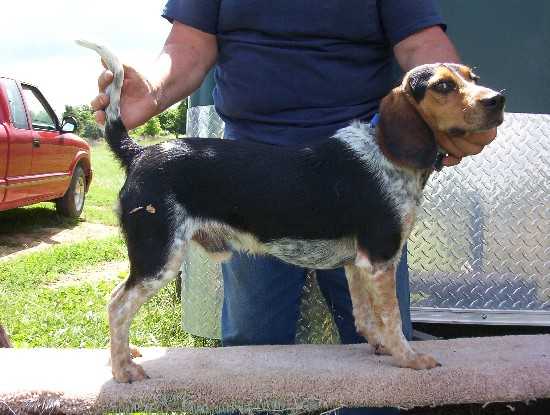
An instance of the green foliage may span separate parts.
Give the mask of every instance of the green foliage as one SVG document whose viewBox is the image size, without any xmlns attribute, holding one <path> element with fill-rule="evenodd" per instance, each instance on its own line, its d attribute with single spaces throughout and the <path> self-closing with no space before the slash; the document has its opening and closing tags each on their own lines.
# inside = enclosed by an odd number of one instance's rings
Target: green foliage
<svg viewBox="0 0 550 415">
<path fill-rule="evenodd" d="M 148 137 L 150 138 L 158 136 L 163 132 L 159 118 L 156 116 L 147 121 L 146 123 L 142 125 L 137 127 L 129 132 L 131 136 L 135 138 L 140 137 Z"/>
<path fill-rule="evenodd" d="M 177 107 L 170 108 L 162 113 L 158 115 L 159 120 L 161 124 L 161 127 L 164 131 L 177 136 L 185 134 L 186 126 L 187 100 L 182 100 Z"/>
<path fill-rule="evenodd" d="M 172 108 L 165 111 L 158 115 L 158 117 L 162 130 L 169 133 L 177 135 L 178 131 L 178 116 L 177 109 Z"/>
<path fill-rule="evenodd" d="M 145 125 L 141 125 L 129 131 L 129 135 L 135 139 L 135 138 L 140 137 L 144 137 L 144 131 Z"/>
<path fill-rule="evenodd" d="M 177 136 L 185 134 L 186 130 L 187 104 L 187 100 L 183 99 L 177 106 L 170 108 L 146 122 L 145 124 L 130 131 L 130 135 L 134 137 L 154 137 L 169 134 Z M 66 104 L 63 117 L 72 116 L 78 121 L 78 127 L 75 133 L 91 140 L 96 140 L 103 137 L 103 131 L 97 124 L 93 115 L 93 111 L 89 105 L 70 106 Z"/>
<path fill-rule="evenodd" d="M 188 100 L 184 98 L 179 104 L 177 108 L 178 114 L 178 122 L 179 120 L 178 131 L 179 133 L 184 134 L 186 133 L 186 124 L 187 116 L 188 104 Z"/>
<path fill-rule="evenodd" d="M 134 137 L 152 137 L 169 134 L 177 137 L 186 133 L 187 100 L 183 100 L 175 107 L 171 107 L 148 121 L 143 125 L 136 128 L 130 131 L 130 135 Z"/>
<path fill-rule="evenodd" d="M 153 137 L 160 135 L 162 131 L 161 125 L 158 117 L 153 117 L 146 122 L 144 126 L 143 133 L 144 136 Z"/>
<path fill-rule="evenodd" d="M 74 117 L 78 123 L 78 127 L 75 133 L 91 140 L 96 140 L 103 137 L 103 132 L 95 121 L 91 107 L 87 105 L 72 106 L 66 105 L 63 117 L 70 116 Z"/>
</svg>

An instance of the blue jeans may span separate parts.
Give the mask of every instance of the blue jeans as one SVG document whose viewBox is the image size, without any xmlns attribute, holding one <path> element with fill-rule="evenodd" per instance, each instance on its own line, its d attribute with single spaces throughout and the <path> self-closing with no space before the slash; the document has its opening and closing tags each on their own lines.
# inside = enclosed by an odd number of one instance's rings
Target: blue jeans
<svg viewBox="0 0 550 415">
<path fill-rule="evenodd" d="M 273 344 L 291 344 L 295 342 L 296 327 L 299 315 L 300 300 L 307 270 L 288 264 L 269 256 L 250 256 L 235 252 L 231 260 L 222 264 L 224 284 L 224 299 L 222 311 L 222 345 L 227 346 Z M 326 300 L 335 322 L 343 344 L 363 343 L 365 339 L 358 335 L 355 328 L 347 282 L 343 268 L 331 270 L 317 270 L 317 280 L 321 291 Z M 403 324 L 403 332 L 409 340 L 412 335 L 412 326 L 410 316 L 409 280 L 407 265 L 406 249 L 405 248 L 397 272 L 397 293 Z M 400 413 L 394 408 L 352 408 L 337 410 L 338 415 L 383 415 Z"/>
</svg>

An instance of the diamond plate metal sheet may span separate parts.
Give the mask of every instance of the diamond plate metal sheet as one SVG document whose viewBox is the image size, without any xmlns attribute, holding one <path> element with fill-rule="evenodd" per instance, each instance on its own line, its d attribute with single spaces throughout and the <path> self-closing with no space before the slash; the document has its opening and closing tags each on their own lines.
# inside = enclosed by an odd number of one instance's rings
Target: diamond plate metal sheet
<svg viewBox="0 0 550 415">
<path fill-rule="evenodd" d="M 188 332 L 200 336 L 215 339 L 221 339 L 221 310 L 223 302 L 223 280 L 219 264 L 212 262 L 202 249 L 192 243 L 182 265 L 182 326 Z M 214 106 L 196 106 L 188 108 L 187 113 L 186 135 L 193 137 L 212 138 L 223 137 L 224 124 L 216 112 Z"/>
<path fill-rule="evenodd" d="M 186 135 L 190 137 L 195 137 L 210 138 L 223 137 L 224 129 L 224 123 L 218 115 L 213 105 L 207 106 L 197 106 L 188 108 L 187 113 Z"/>
<path fill-rule="evenodd" d="M 419 316 L 414 310 L 484 310 L 484 320 L 490 312 L 511 311 L 508 315 L 519 324 L 529 312 L 542 314 L 538 324 L 550 323 L 550 269 L 550 115 L 508 113 L 495 141 L 479 155 L 465 159 L 458 167 L 445 169 L 431 177 L 426 189 L 421 215 L 408 243 L 413 315 Z"/>
<path fill-rule="evenodd" d="M 212 261 L 196 244 L 191 244 L 182 267 L 182 324 L 184 329 L 193 334 L 210 338 L 221 338 L 220 322 L 223 299 L 223 281 L 220 265 Z M 315 272 L 308 272 L 303 290 L 296 339 L 297 343 L 339 343 L 339 337 L 332 316 L 316 282 Z M 198 106 L 187 109 L 187 135 L 197 137 L 223 137 L 224 124 L 216 112 L 213 106 Z"/>
</svg>

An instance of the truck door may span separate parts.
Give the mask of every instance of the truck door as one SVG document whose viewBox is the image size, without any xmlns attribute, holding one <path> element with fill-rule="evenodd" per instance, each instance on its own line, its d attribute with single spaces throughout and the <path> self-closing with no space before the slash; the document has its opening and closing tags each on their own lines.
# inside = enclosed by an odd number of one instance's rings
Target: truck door
<svg viewBox="0 0 550 415">
<path fill-rule="evenodd" d="M 63 193 L 67 186 L 70 179 L 69 170 L 72 159 L 68 153 L 68 149 L 63 144 L 63 138 L 60 134 L 60 127 L 56 115 L 38 90 L 30 85 L 22 84 L 23 94 L 30 118 L 33 132 L 33 147 L 31 169 L 31 173 L 37 181 L 42 182 L 41 193 L 44 194 L 44 189 L 49 194 L 54 194 Z"/>
<path fill-rule="evenodd" d="M 2 203 L 4 199 L 7 183 L 6 179 L 8 156 L 8 140 L 7 129 L 3 122 L 2 112 L 0 107 L 0 203 Z"/>
<path fill-rule="evenodd" d="M 4 124 L 4 128 L 9 138 L 9 152 L 5 177 L 7 186 L 5 192 L 4 202 L 15 201 L 28 198 L 29 192 L 31 169 L 32 147 L 32 131 L 26 113 L 22 97 L 17 83 L 13 80 L 4 78 L 0 78 L 0 82 L 3 86 L 8 100 L 9 119 Z"/>
</svg>

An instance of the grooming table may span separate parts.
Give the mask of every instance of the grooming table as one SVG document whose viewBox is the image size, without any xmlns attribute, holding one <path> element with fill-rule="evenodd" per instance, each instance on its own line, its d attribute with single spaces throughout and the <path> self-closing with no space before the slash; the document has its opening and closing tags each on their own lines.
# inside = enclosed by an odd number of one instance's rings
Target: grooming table
<svg viewBox="0 0 550 415">
<path fill-rule="evenodd" d="M 152 379 L 132 384 L 118 384 L 111 379 L 107 350 L 77 349 L 0 349 L 0 413 L 26 413 L 25 409 L 68 414 L 145 411 L 182 411 L 204 413 L 235 409 L 245 412 L 261 409 L 288 409 L 294 413 L 350 406 L 396 406 L 408 408 L 422 406 L 472 403 L 525 401 L 550 398 L 550 335 L 477 338 L 413 342 L 418 350 L 433 354 L 444 366 L 427 371 L 417 371 L 391 366 L 389 357 L 374 355 L 369 345 L 317 345 L 232 347 L 211 349 L 203 348 L 141 348 L 143 356 L 138 359 Z"/>
</svg>

